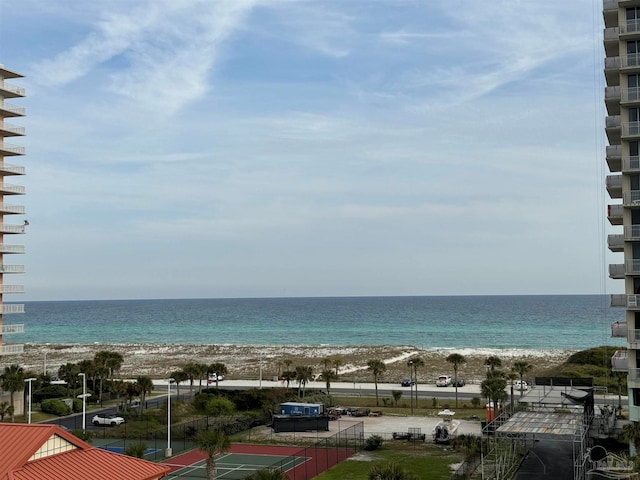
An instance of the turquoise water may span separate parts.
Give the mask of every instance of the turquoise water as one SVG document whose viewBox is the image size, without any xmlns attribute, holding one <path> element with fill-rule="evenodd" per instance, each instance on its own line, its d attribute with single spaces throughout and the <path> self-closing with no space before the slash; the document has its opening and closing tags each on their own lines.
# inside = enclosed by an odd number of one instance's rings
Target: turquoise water
<svg viewBox="0 0 640 480">
<path fill-rule="evenodd" d="M 167 343 L 287 345 L 411 345 L 421 348 L 486 348 L 581 349 L 599 345 L 624 345 L 624 339 L 610 339 L 610 324 L 615 321 L 624 320 L 624 310 L 609 307 L 609 297 L 604 295 L 569 295 L 565 296 L 492 296 L 380 297 L 223 299 L 25 302 L 25 315 L 5 315 L 5 323 L 25 323 L 25 334 L 11 335 L 10 343 Z"/>
</svg>

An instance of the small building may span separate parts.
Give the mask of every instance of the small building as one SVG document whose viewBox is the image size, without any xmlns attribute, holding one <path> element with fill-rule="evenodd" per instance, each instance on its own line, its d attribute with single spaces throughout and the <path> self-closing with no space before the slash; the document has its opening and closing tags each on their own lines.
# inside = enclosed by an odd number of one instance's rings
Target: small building
<svg viewBox="0 0 640 480">
<path fill-rule="evenodd" d="M 322 415 L 324 412 L 323 404 L 300 403 L 298 402 L 286 402 L 280 404 L 279 411 L 279 415 L 289 415 L 293 416 L 310 415 L 312 416 L 317 415 Z"/>
<path fill-rule="evenodd" d="M 272 419 L 272 428 L 276 433 L 281 432 L 294 432 L 317 431 L 329 431 L 329 417 L 326 415 L 274 415 Z"/>
<path fill-rule="evenodd" d="M 59 426 L 51 424 L 18 424 L 0 423 L 0 480 L 16 480 L 45 479 L 52 480 L 75 479 L 109 480 L 126 478 L 128 480 L 157 480 L 165 477 L 169 471 L 169 467 L 129 456 L 111 452 L 92 446 Z"/>
</svg>

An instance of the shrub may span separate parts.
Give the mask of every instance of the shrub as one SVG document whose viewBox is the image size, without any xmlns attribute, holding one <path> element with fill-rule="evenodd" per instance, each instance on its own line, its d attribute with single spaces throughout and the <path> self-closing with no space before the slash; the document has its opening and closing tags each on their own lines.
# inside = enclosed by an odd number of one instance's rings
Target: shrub
<svg viewBox="0 0 640 480">
<path fill-rule="evenodd" d="M 69 415 L 71 412 L 71 408 L 63 401 L 59 399 L 48 399 L 42 401 L 41 406 L 41 410 L 46 413 L 62 416 Z"/>
<path fill-rule="evenodd" d="M 124 449 L 124 454 L 133 457 L 140 458 L 144 458 L 145 452 L 148 446 L 143 442 L 136 442 L 127 446 L 125 450 Z"/>
<path fill-rule="evenodd" d="M 68 396 L 68 391 L 66 387 L 62 385 L 49 385 L 41 388 L 37 391 L 33 392 L 32 399 L 34 403 L 40 403 L 44 400 L 52 398 L 64 398 Z"/>
<path fill-rule="evenodd" d="M 372 435 L 365 440 L 364 449 L 368 451 L 371 451 L 379 449 L 382 446 L 383 442 L 383 438 L 379 435 Z"/>
<path fill-rule="evenodd" d="M 474 397 L 471 399 L 471 403 L 474 408 L 478 408 L 480 406 L 481 402 L 480 398 L 478 397 Z"/>
<path fill-rule="evenodd" d="M 205 407 L 205 414 L 213 416 L 223 416 L 230 415 L 235 410 L 235 405 L 229 399 L 221 397 L 214 397 L 207 400 Z"/>
</svg>

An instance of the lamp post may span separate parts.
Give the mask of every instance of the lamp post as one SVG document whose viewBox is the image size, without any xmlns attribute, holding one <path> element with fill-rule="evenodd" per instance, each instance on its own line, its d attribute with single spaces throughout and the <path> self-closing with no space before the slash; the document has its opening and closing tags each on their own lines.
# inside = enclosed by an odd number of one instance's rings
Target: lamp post
<svg viewBox="0 0 640 480">
<path fill-rule="evenodd" d="M 83 433 L 86 429 L 86 396 L 87 398 L 86 389 L 86 374 L 84 373 L 78 373 L 78 376 L 81 376 L 83 381 L 83 391 L 82 395 L 77 396 L 82 398 L 83 405 L 82 414 L 82 427 Z"/>
<path fill-rule="evenodd" d="M 32 423 L 31 422 L 32 400 L 32 381 L 36 380 L 36 378 L 29 378 L 24 380 L 28 385 L 28 424 Z"/>
<path fill-rule="evenodd" d="M 413 361 L 409 359 L 408 364 L 409 368 L 410 386 L 410 397 L 411 411 L 411 415 L 413 415 L 413 386 L 414 384 L 412 372 Z M 416 398 L 417 396 L 417 391 L 416 392 Z M 417 390 L 417 386 L 416 389 Z"/>
<path fill-rule="evenodd" d="M 171 383 L 176 380 L 173 378 L 169 378 L 167 388 L 167 447 L 165 451 L 165 457 L 172 457 L 171 438 Z"/>
</svg>

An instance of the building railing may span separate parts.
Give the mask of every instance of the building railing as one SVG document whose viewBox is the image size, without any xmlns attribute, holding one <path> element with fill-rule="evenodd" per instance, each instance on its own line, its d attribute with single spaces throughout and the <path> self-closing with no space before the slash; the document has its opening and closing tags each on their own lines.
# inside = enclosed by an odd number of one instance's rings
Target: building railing
<svg viewBox="0 0 640 480">
<path fill-rule="evenodd" d="M 626 206 L 635 206 L 640 205 L 640 190 L 632 190 L 623 193 L 623 204 Z"/>
<path fill-rule="evenodd" d="M 640 380 L 640 369 L 636 368 L 631 368 L 629 369 L 628 370 L 628 380 L 636 381 Z"/>
<path fill-rule="evenodd" d="M 619 35 L 621 31 L 619 27 L 609 27 L 604 29 L 603 35 L 603 39 L 605 42 L 610 41 L 619 41 Z"/>
<path fill-rule="evenodd" d="M 0 171 L 11 173 L 17 175 L 24 175 L 25 173 L 25 167 L 11 164 L 3 163 L 5 162 L 0 162 Z"/>
<path fill-rule="evenodd" d="M 0 264 L 0 273 L 11 274 L 17 273 L 18 274 L 25 273 L 25 269 L 24 265 L 2 264 Z"/>
<path fill-rule="evenodd" d="M 0 293 L 4 294 L 19 293 L 24 293 L 25 289 L 24 285 L 16 285 L 2 284 L 4 285 L 0 285 Z"/>
<path fill-rule="evenodd" d="M 25 192 L 25 186 L 3 183 L 5 184 L 0 184 L 0 191 L 3 192 L 13 194 L 24 194 Z"/>
<path fill-rule="evenodd" d="M 624 227 L 624 239 L 628 241 L 639 240 L 640 240 L 640 225 L 628 225 Z"/>
<path fill-rule="evenodd" d="M 625 273 L 628 274 L 640 274 L 640 259 L 629 259 L 625 261 Z"/>
<path fill-rule="evenodd" d="M 605 185 L 607 189 L 613 189 L 611 188 L 620 189 L 622 188 L 622 175 L 616 174 L 612 175 L 607 175 L 605 179 Z"/>
<path fill-rule="evenodd" d="M 631 33 L 640 32 L 640 19 L 627 19 L 625 23 L 623 24 L 621 32 L 625 33 Z"/>
<path fill-rule="evenodd" d="M 614 70 L 612 71 L 618 70 L 621 68 L 622 62 L 621 57 L 617 56 L 615 57 L 605 57 L 604 66 L 605 64 L 605 70 Z"/>
<path fill-rule="evenodd" d="M 8 214 L 24 214 L 25 212 L 25 207 L 21 205 L 12 205 L 10 204 L 0 203 L 0 212 L 2 212 Z"/>
<path fill-rule="evenodd" d="M 626 172 L 636 170 L 640 170 L 640 156 L 626 156 L 622 158 L 622 170 Z"/>
<path fill-rule="evenodd" d="M 11 334 L 19 334 L 24 333 L 24 324 L 3 324 L 2 327 L 2 335 Z"/>
<path fill-rule="evenodd" d="M 20 107 L 7 102 L 2 101 L 1 103 L 0 101 L 0 110 L 3 110 L 19 116 L 23 116 L 26 114 L 26 110 L 24 107 Z"/>
<path fill-rule="evenodd" d="M 640 135 L 640 123 L 639 121 L 635 121 L 633 122 L 626 122 L 622 124 L 622 135 L 625 136 L 636 136 Z"/>
<path fill-rule="evenodd" d="M 4 142 L 5 143 L 0 143 L 0 151 L 10 152 L 11 153 L 17 155 L 24 155 L 25 153 L 25 147 L 12 144 Z"/>
<path fill-rule="evenodd" d="M 625 242 L 624 235 L 622 234 L 610 234 L 607 236 L 607 240 L 608 248 L 611 249 L 618 249 L 622 250 L 624 246 L 624 240 Z"/>
<path fill-rule="evenodd" d="M 0 89 L 7 91 L 20 96 L 25 96 L 26 92 L 25 88 L 16 86 L 12 84 L 2 81 L 0 81 Z"/>
<path fill-rule="evenodd" d="M 611 362 L 612 370 L 617 371 L 628 371 L 628 358 L 626 350 L 617 350 L 611 358 Z"/>
<path fill-rule="evenodd" d="M 25 128 L 20 126 L 14 125 L 10 123 L 2 121 L 0 121 L 0 130 L 4 130 L 5 131 L 10 132 L 16 135 L 25 135 Z"/>
<path fill-rule="evenodd" d="M 606 157 L 611 158 L 621 158 L 621 146 L 619 145 L 608 145 L 606 148 Z"/>
<path fill-rule="evenodd" d="M 0 242 L 0 253 L 4 253 L 11 254 L 9 253 L 17 254 L 21 254 L 25 253 L 25 247 L 22 245 L 13 245 L 1 244 Z"/>
<path fill-rule="evenodd" d="M 640 53 L 630 53 L 621 56 L 622 63 L 621 66 L 622 68 L 629 67 L 640 67 Z"/>
<path fill-rule="evenodd" d="M 635 102 L 640 101 L 640 87 L 635 87 L 631 88 L 621 89 L 620 94 L 620 98 L 622 102 Z"/>
<path fill-rule="evenodd" d="M 20 314 L 24 313 L 24 304 L 2 304 L 1 309 L 0 309 L 2 314 Z"/>
<path fill-rule="evenodd" d="M 0 355 L 5 355 L 22 354 L 24 350 L 23 345 L 19 344 L 4 344 L 0 345 Z"/>
<path fill-rule="evenodd" d="M 25 233 L 26 228 L 25 225 L 2 224 L 0 224 L 0 225 L 0 233 L 13 234 L 21 234 Z"/>
<path fill-rule="evenodd" d="M 610 129 L 616 129 L 621 127 L 621 119 L 620 115 L 609 115 L 611 116 L 606 116 L 605 121 L 605 128 Z"/>
<path fill-rule="evenodd" d="M 611 278 L 624 277 L 625 273 L 625 268 L 624 264 L 609 264 L 608 271 L 609 269 L 609 275 Z"/>
<path fill-rule="evenodd" d="M 630 346 L 637 346 L 640 342 L 640 330 L 636 329 L 632 330 L 627 331 L 627 340 Z"/>
</svg>

